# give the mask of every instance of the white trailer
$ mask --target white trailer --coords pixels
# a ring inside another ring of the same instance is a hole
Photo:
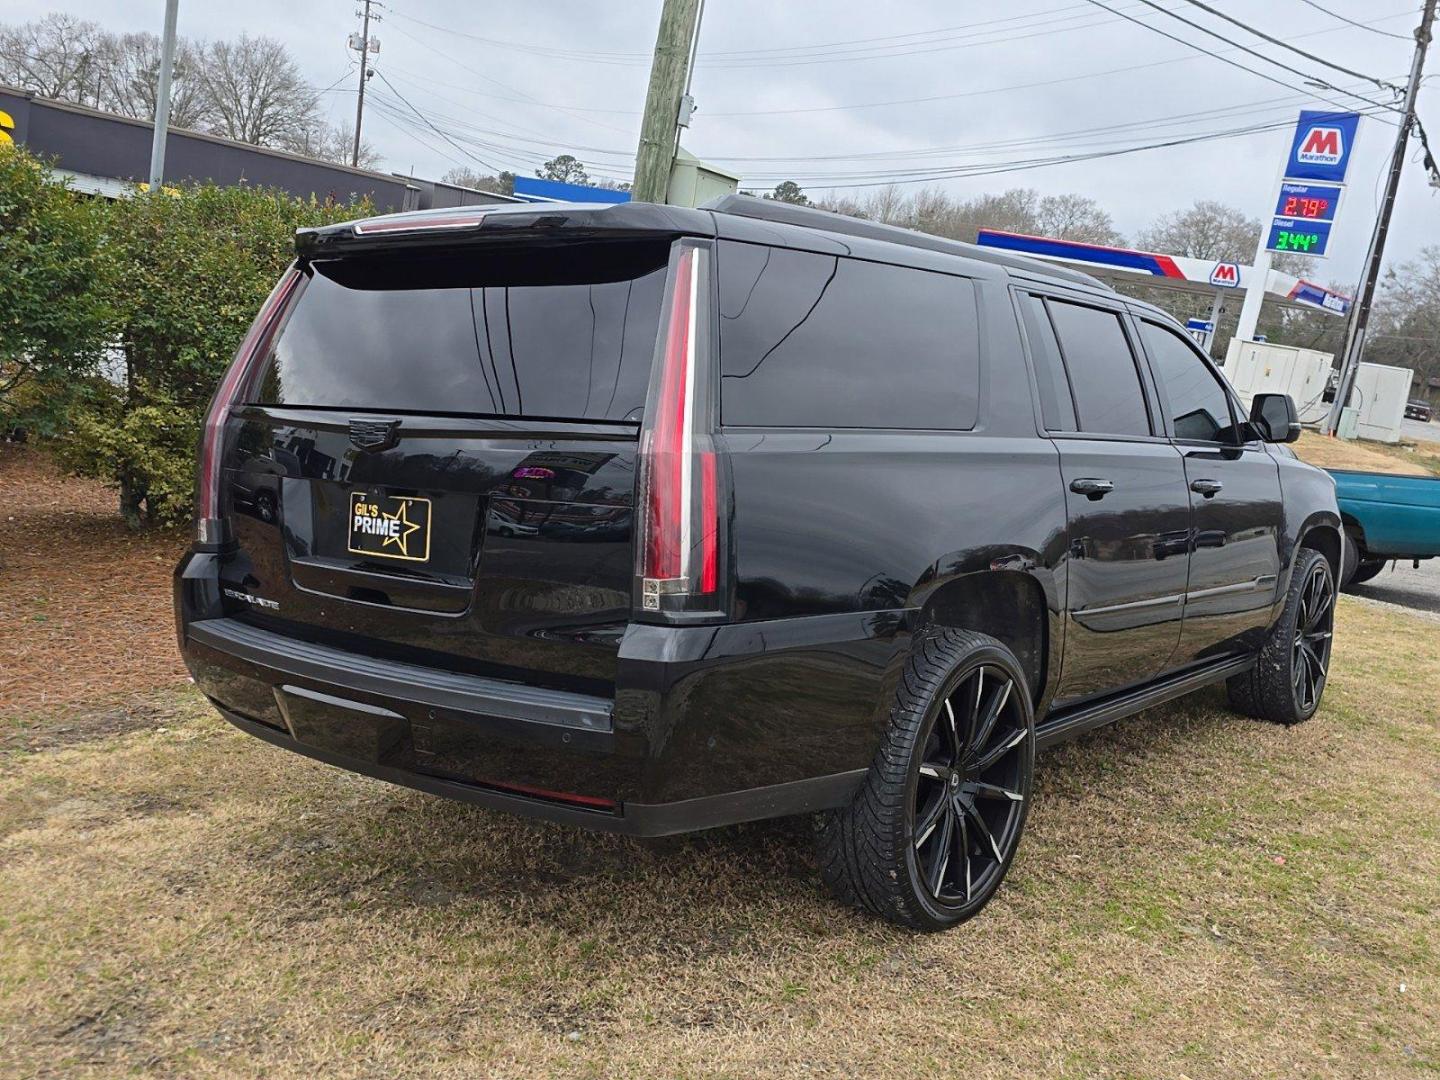
[[[1356,414],[1355,437],[1390,443],[1399,442],[1404,412],[1413,377],[1411,369],[1362,362],[1358,368],[1350,403]]]
[[[1248,410],[1254,395],[1261,393],[1287,393],[1295,401],[1302,423],[1318,423],[1328,413],[1328,406],[1323,400],[1333,363],[1333,355],[1319,351],[1290,346],[1232,339],[1227,351],[1224,373]]]

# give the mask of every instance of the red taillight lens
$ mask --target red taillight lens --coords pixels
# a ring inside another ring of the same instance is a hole
[[[639,606],[642,612],[715,612],[721,609],[720,478],[711,436],[708,349],[707,291],[708,249],[682,242],[672,265],[664,325],[649,394],[641,443],[640,512],[641,524],[637,563]]]
[[[303,279],[302,274],[292,265],[272,290],[249,329],[213,397],[203,428],[199,455],[196,515],[196,540],[208,544],[222,542],[223,536],[220,502],[222,453],[225,426],[232,406],[249,383],[256,363],[265,354],[279,321]]]

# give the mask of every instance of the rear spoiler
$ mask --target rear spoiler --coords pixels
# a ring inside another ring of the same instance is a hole
[[[394,214],[296,231],[295,251],[302,258],[322,258],[366,250],[468,245],[475,242],[568,241],[587,239],[632,239],[661,236],[715,236],[715,225],[711,213],[687,208],[631,202],[611,205],[579,204],[491,204]]]

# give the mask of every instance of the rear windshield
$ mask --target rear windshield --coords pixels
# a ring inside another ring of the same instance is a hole
[[[274,405],[344,407],[360,410],[469,413],[518,417],[639,421],[654,353],[669,243],[630,242],[517,249],[473,249],[465,253],[360,257],[312,264],[305,289],[276,341],[257,387],[256,402]]]

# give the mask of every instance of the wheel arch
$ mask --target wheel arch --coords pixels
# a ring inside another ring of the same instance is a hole
[[[1300,533],[1297,543],[1297,549],[1310,549],[1318,551],[1327,558],[1337,583],[1342,575],[1342,522],[1329,515],[1310,520]]]
[[[1052,640],[1051,613],[1042,584],[1031,574],[1021,571],[999,570],[974,572],[957,577],[938,587],[925,598],[920,617],[921,627],[940,626],[983,633],[1000,641],[1014,653],[1026,675],[1032,699],[1038,709],[1049,688],[1049,677],[1054,670]]]

